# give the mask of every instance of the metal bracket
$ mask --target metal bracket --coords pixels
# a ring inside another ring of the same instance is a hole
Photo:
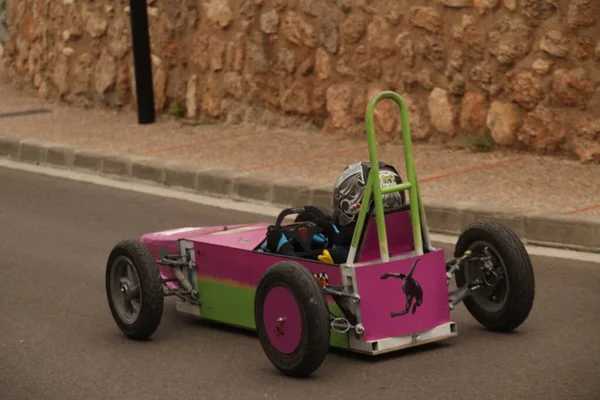
[[[348,293],[336,290],[329,287],[322,287],[322,290],[325,294],[335,296],[344,297],[352,299],[353,302],[358,303],[360,300],[360,296],[356,293]]]
[[[198,303],[198,292],[192,285],[183,272],[182,268],[189,268],[195,271],[195,263],[190,258],[189,262],[185,257],[178,255],[162,257],[155,262],[171,268],[177,279],[168,281],[176,281],[180,283],[186,291],[186,292],[191,298],[183,296],[172,289],[167,287],[166,283],[163,281],[164,286],[171,294],[175,295],[183,300]]]
[[[451,260],[446,263],[447,273],[446,271],[447,283],[448,285],[452,279],[452,278],[456,271],[460,270],[465,260],[466,260],[470,257],[472,253],[471,250],[467,250],[460,258],[456,258]]]

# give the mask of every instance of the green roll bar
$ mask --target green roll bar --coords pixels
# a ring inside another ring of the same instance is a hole
[[[416,171],[413,158],[409,116],[407,105],[400,95],[392,91],[382,91],[372,98],[366,109],[366,129],[371,167],[352,240],[351,246],[346,265],[352,265],[354,261],[370,203],[372,196],[374,201],[379,244],[382,262],[389,262],[389,253],[384,214],[382,195],[405,190],[409,190],[410,214],[412,226],[415,252],[417,256],[423,255],[423,238],[428,249],[430,244],[424,207],[421,201]],[[407,177],[406,182],[382,189],[379,177],[379,164],[377,146],[374,127],[374,111],[378,103],[386,99],[392,99],[400,108],[402,133]]]

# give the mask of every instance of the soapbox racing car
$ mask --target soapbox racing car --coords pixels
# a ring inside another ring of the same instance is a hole
[[[156,330],[162,318],[164,296],[177,296],[176,310],[221,323],[256,330],[261,345],[271,363],[286,375],[300,377],[313,373],[324,361],[330,346],[375,355],[457,336],[456,326],[449,314],[461,300],[478,323],[494,331],[511,331],[523,323],[530,313],[534,298],[534,275],[530,259],[522,242],[506,225],[493,220],[477,220],[459,236],[452,258],[446,261],[443,250],[432,247],[412,155],[411,137],[406,104],[397,93],[384,91],[375,96],[366,107],[366,127],[371,168],[346,262],[338,265],[299,254],[294,258],[264,251],[268,223],[183,228],[146,234],[139,239],[121,241],[114,247],[108,259],[105,280],[109,308],[118,326],[128,338],[139,340],[148,339]],[[387,187],[380,183],[373,115],[376,104],[383,99],[392,99],[400,107],[407,179],[402,183]],[[308,247],[308,238],[319,231],[315,218],[326,218],[328,211],[318,207],[306,206],[283,210],[274,224],[304,248]],[[408,190],[409,202],[395,210],[383,210],[382,194]],[[449,290],[452,276],[456,279],[456,290]],[[297,216],[294,222],[284,222],[291,215]]]

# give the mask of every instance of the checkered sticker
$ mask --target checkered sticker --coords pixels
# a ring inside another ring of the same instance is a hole
[[[320,273],[318,274],[313,274],[316,279],[321,286],[329,286],[328,275],[325,273]]]

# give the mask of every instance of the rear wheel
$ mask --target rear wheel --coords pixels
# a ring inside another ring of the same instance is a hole
[[[260,342],[267,357],[276,368],[288,376],[301,377],[311,375],[323,362],[329,349],[330,337],[329,313],[326,299],[311,272],[303,266],[294,262],[283,261],[275,264],[265,272],[257,288],[255,300],[255,321]]]
[[[460,257],[468,250],[472,251],[472,256],[481,256],[489,258],[487,263],[478,260],[466,262],[464,268],[456,272],[456,281],[458,288],[476,280],[483,283],[482,287],[474,291],[464,302],[465,306],[474,318],[485,327],[494,331],[505,332],[514,330],[524,322],[532,309],[535,293],[535,282],[532,264],[528,254],[523,244],[517,235],[505,225],[497,221],[484,219],[475,222],[460,236],[455,249],[455,256]]]
[[[164,297],[159,271],[152,255],[146,246],[137,240],[126,240],[118,243],[113,249],[108,259],[105,278],[106,292],[110,310],[115,321],[124,334],[128,337],[135,340],[146,340],[156,331],[160,323],[163,311]]]

